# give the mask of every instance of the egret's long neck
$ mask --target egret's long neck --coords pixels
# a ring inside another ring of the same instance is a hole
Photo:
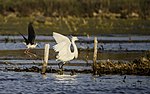
[[[73,53],[76,59],[78,56],[78,50],[74,40],[72,40],[72,44],[74,48],[74,52]]]

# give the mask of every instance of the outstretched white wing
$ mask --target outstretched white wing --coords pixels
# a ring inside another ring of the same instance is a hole
[[[61,60],[62,61],[66,61],[66,58],[69,58],[67,57],[71,55],[71,50],[70,49],[71,43],[69,39],[68,37],[67,39],[67,37],[57,33],[53,32],[53,36],[57,43],[57,44],[53,46],[53,50],[54,48],[55,52],[58,52],[57,59]]]
[[[60,43],[65,41],[66,42],[71,44],[70,40],[68,40],[70,39],[65,36],[55,32],[53,32],[53,36],[57,43]]]

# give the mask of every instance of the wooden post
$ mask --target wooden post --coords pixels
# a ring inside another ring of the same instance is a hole
[[[94,48],[93,61],[93,74],[96,75],[97,73],[97,43],[98,45],[97,37],[95,37],[94,40]]]
[[[42,67],[42,72],[40,73],[45,74],[47,66],[49,54],[49,44],[45,44],[44,57],[44,61]]]

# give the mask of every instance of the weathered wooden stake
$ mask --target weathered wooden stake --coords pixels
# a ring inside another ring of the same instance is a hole
[[[45,44],[44,57],[44,61],[42,67],[42,74],[45,74],[47,66],[49,54],[49,47],[50,45],[49,44]]]
[[[98,45],[97,37],[95,37],[94,40],[94,48],[93,61],[93,74],[96,75],[97,73],[97,43]]]

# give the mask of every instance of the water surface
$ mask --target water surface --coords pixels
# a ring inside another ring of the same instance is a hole
[[[126,75],[126,79],[124,80],[123,80],[125,76],[113,75],[106,75],[98,77],[95,77],[90,74],[78,74],[71,76],[67,73],[66,73],[63,75],[61,75],[49,73],[46,78],[43,78],[41,74],[37,73],[23,72],[4,72],[0,71],[0,92],[4,94],[7,93],[15,94],[18,93],[25,94],[29,93],[48,94],[50,93],[55,94],[98,94],[124,94],[149,94],[150,92],[150,77],[146,76],[130,76]]]
[[[77,74],[73,76],[71,76],[68,74],[67,73],[63,75],[53,74],[49,73],[45,79],[38,73],[33,73],[27,72],[29,73],[19,72],[2,72],[1,70],[0,75],[0,92],[4,94],[5,93],[14,93],[12,94],[21,93],[25,94],[30,93],[47,94],[51,93],[56,94],[81,94],[85,93],[88,94],[108,94],[121,93],[125,94],[124,93],[130,94],[128,93],[139,94],[149,94],[150,92],[150,77],[144,76],[129,76],[127,75],[125,80],[123,82],[124,76],[114,75],[107,75],[99,77],[95,77],[90,74]]]

